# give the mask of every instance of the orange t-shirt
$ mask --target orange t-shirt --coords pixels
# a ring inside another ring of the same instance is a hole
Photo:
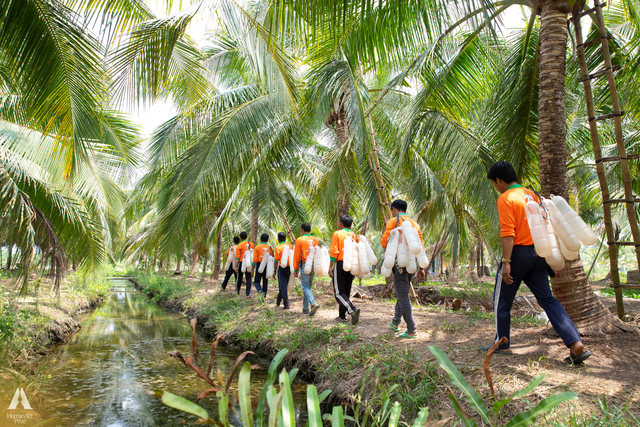
[[[514,245],[518,245],[529,246],[534,244],[527,221],[525,211],[525,204],[531,200],[539,203],[539,199],[534,192],[522,187],[516,187],[507,190],[498,197],[497,204],[500,226],[500,237],[514,237]]]
[[[311,246],[319,246],[319,240],[315,237],[309,234],[305,234],[298,238],[295,243],[294,255],[293,264],[293,269],[297,271],[300,263],[306,261]]]
[[[411,222],[412,226],[417,230],[420,242],[424,247],[423,238],[420,226],[416,222],[410,218],[405,214],[399,214],[398,217],[390,219],[387,223],[385,231],[381,239],[381,244],[383,248],[386,248],[391,231],[396,228],[402,225],[405,220]]]
[[[257,246],[256,246],[254,250],[253,261],[254,264],[258,264],[262,262],[263,258],[266,254],[273,255],[273,252],[270,246],[271,245],[265,244],[267,243],[263,243]]]
[[[254,244],[249,242],[245,240],[238,244],[236,250],[236,260],[238,260],[242,262],[244,255],[246,251],[254,248]]]
[[[275,252],[274,259],[279,262],[280,262],[282,257],[283,251],[285,246],[289,246],[290,250],[293,248],[291,244],[285,243],[281,243],[276,247]]]
[[[331,261],[335,262],[343,260],[344,248],[344,243],[346,238],[350,236],[352,240],[357,242],[359,241],[358,237],[355,233],[350,230],[346,229],[342,229],[337,231],[333,233],[329,252]]]

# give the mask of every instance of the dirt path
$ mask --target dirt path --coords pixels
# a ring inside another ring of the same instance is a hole
[[[570,390],[580,393],[587,404],[605,396],[609,404],[626,405],[637,415],[640,411],[640,335],[622,334],[596,338],[584,337],[584,343],[593,354],[583,368],[570,367],[562,360],[569,352],[560,339],[547,327],[516,326],[512,327],[513,356],[494,356],[491,366],[494,382],[498,393],[509,394],[525,386],[536,375],[545,374],[545,381],[535,390],[533,400],[539,400],[553,393]],[[471,385],[482,386],[481,391],[488,394],[482,367],[484,355],[479,348],[493,340],[494,324],[492,319],[474,317],[440,307],[428,306],[414,307],[414,317],[418,326],[418,340],[405,340],[398,338],[388,325],[394,313],[394,306],[390,301],[377,299],[367,300],[354,298],[353,302],[361,311],[360,322],[354,330],[360,342],[385,342],[399,349],[409,349],[415,354],[426,359],[433,358],[427,347],[434,345],[447,352],[450,358],[461,370]],[[326,325],[334,325],[338,306],[328,285],[316,282],[314,295],[321,306],[313,321]],[[303,318],[301,296],[291,295],[291,310],[281,315]],[[631,300],[627,305],[636,315],[640,313],[640,301]],[[271,290],[266,300],[275,306],[276,292]],[[603,298],[608,306],[616,306],[612,298]],[[404,323],[399,326],[403,332]]]

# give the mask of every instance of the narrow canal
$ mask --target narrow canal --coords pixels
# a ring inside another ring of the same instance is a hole
[[[190,355],[191,332],[187,318],[176,313],[168,313],[137,292],[129,280],[115,280],[108,301],[82,319],[82,329],[69,343],[61,346],[49,356],[50,377],[43,386],[38,410],[48,426],[178,426],[181,420],[196,422],[196,418],[163,405],[159,399],[148,392],[161,389],[194,401],[199,393],[208,388],[206,383],[180,362],[166,355],[168,351],[178,350],[186,357]],[[226,379],[231,372],[238,353],[222,347],[218,349],[213,370],[220,369]],[[305,395],[306,385],[294,384],[294,399],[297,405],[298,425],[304,425],[306,420]],[[257,400],[266,377],[266,369],[252,372],[252,395]],[[205,366],[208,361],[211,341],[199,335],[201,365]],[[199,402],[213,419],[217,419],[217,398],[210,397]],[[233,425],[241,425],[240,420],[229,419]]]

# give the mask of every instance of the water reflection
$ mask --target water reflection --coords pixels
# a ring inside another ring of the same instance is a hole
[[[195,419],[163,405],[160,400],[148,394],[152,390],[163,389],[193,401],[207,386],[204,381],[195,377],[195,373],[174,359],[166,356],[167,351],[178,350],[189,356],[191,331],[184,317],[168,313],[148,301],[145,296],[132,292],[127,281],[120,281],[110,295],[110,300],[94,311],[82,321],[83,329],[66,345],[62,346],[50,356],[53,367],[51,378],[43,387],[41,402],[36,409],[46,419],[53,417],[55,421],[47,425],[73,426],[175,426],[182,420],[195,421]],[[237,353],[221,348],[217,353],[215,366],[220,369],[225,377],[231,372]],[[199,402],[215,420],[217,413],[217,399],[209,398]],[[295,387],[295,398],[299,414],[305,400],[305,386],[300,384]],[[253,395],[258,396],[265,378],[265,371],[251,373],[256,380]],[[209,356],[204,339],[200,336],[201,364],[205,366]],[[301,413],[299,423],[303,425],[307,415]]]

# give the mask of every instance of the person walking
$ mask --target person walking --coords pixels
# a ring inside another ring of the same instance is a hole
[[[237,282],[237,277],[236,273],[235,262],[231,262],[231,263],[225,273],[225,277],[221,285],[222,291],[225,292],[229,281],[232,274]],[[229,252],[233,249],[235,250],[237,246],[240,242],[240,238],[238,236],[234,236],[233,241],[234,244],[225,252],[225,257],[229,257]],[[235,261],[235,256],[234,259]]]
[[[288,310],[290,309],[288,294],[288,284],[291,272],[291,268],[288,264],[284,269],[281,265],[282,265],[283,252],[285,247],[289,247],[289,250],[293,250],[292,245],[286,243],[286,234],[283,232],[279,232],[277,237],[279,242],[275,250],[274,260],[276,261],[278,286],[279,291],[277,296],[276,305],[279,308],[281,301],[283,305],[283,309]],[[274,274],[274,279],[276,279],[276,274]]]
[[[242,269],[244,257],[245,253],[250,250],[254,248],[254,244],[247,241],[247,233],[243,231],[240,235],[241,242],[237,245],[236,250],[236,255],[237,267],[236,272],[237,276],[236,287],[236,294],[239,295],[243,280],[243,275],[246,282],[246,296],[249,297],[251,293],[251,273],[247,271],[242,275]]]
[[[339,306],[339,311],[338,316],[335,320],[343,323],[347,322],[346,316],[347,312],[351,317],[351,322],[354,326],[358,324],[360,315],[360,309],[356,308],[350,300],[350,294],[354,275],[349,271],[345,271],[343,267],[344,245],[345,241],[349,236],[354,241],[358,241],[357,235],[349,229],[351,228],[353,221],[349,215],[342,215],[339,219],[339,230],[333,233],[330,248],[330,262],[329,274],[332,280],[334,295]]]
[[[270,245],[267,243],[269,238],[268,234],[263,233],[260,238],[261,244],[257,245],[254,250],[253,261],[255,272],[254,281],[254,285],[259,295],[261,294],[266,297],[268,288],[267,268],[265,265],[264,271],[260,273],[259,269],[264,257],[273,256],[273,251]],[[259,284],[262,280],[262,286]]]
[[[301,285],[303,290],[303,314],[315,315],[320,306],[316,302],[311,291],[314,275],[313,268],[309,274],[304,272],[305,266],[310,248],[319,246],[319,240],[310,234],[311,229],[311,225],[305,222],[301,224],[301,230],[302,236],[297,239],[295,243],[293,264],[294,274],[297,279],[298,275],[298,270],[300,270]]]
[[[417,327],[412,314],[412,309],[409,294],[411,287],[411,281],[414,275],[407,272],[406,268],[395,265],[392,269],[393,275],[393,281],[396,293],[396,297],[395,314],[388,326],[396,332],[399,332],[399,325],[404,318],[407,330],[398,336],[400,338],[417,339]],[[406,215],[407,207],[408,206],[406,201],[398,199],[393,201],[391,205],[392,214],[394,217],[387,222],[385,231],[381,239],[382,248],[386,248],[392,230],[401,226],[404,221],[409,221],[418,234],[420,243],[424,246],[423,239],[420,226]],[[419,279],[423,278],[425,273],[423,268],[419,268],[416,274]]]
[[[570,351],[569,355],[565,360],[572,364],[579,364],[591,356],[591,352],[585,350],[578,331],[562,305],[552,294],[548,278],[549,267],[545,259],[536,254],[525,212],[525,206],[528,201],[540,202],[539,196],[534,192],[523,187],[517,183],[517,175],[512,165],[508,161],[497,162],[489,169],[487,177],[500,195],[497,200],[502,248],[502,259],[499,264],[494,291],[494,307],[496,326],[495,343],[504,336],[508,339],[507,343],[501,344],[495,352],[506,355],[512,354],[510,336],[510,315],[512,304],[520,285],[523,281],[535,296],[538,303],[546,313],[551,324]],[[482,348],[486,351],[492,346],[487,345]]]

